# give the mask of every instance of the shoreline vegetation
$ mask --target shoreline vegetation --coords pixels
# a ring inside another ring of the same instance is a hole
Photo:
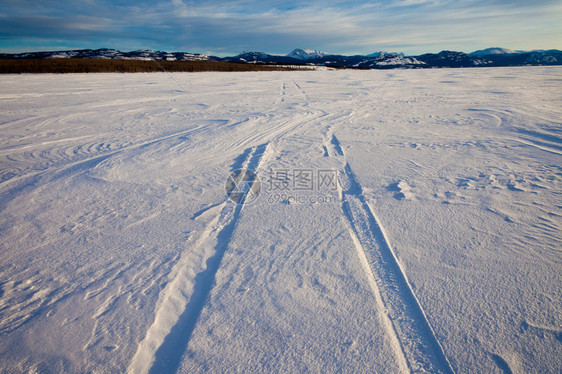
[[[104,59],[55,58],[53,59],[0,59],[0,74],[47,73],[113,73],[118,72],[122,73],[161,72],[240,72],[273,71],[311,70],[311,67],[288,66],[210,61],[156,61]]]

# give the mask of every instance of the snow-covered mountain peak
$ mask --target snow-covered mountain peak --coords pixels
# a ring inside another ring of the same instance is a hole
[[[305,60],[319,58],[329,55],[328,53],[322,51],[311,49],[295,49],[290,53],[286,56],[298,59]]]
[[[404,53],[395,52],[379,51],[380,52],[375,52],[371,54],[368,54],[367,57],[380,58],[399,57],[403,57],[405,56]]]
[[[480,56],[493,55],[501,55],[514,54],[519,53],[510,49],[503,48],[497,47],[492,47],[494,48],[489,48],[472,52],[470,55],[480,57]]]

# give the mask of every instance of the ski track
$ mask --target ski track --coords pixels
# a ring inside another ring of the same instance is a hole
[[[215,277],[245,203],[235,204],[226,199],[221,205],[220,213],[210,224],[190,250],[184,252],[180,260],[172,271],[172,279],[162,293],[154,322],[148,331],[144,340],[140,343],[137,351],[129,367],[129,373],[152,373],[175,372],[181,363],[181,358],[186,348],[198,318],[215,281]],[[257,171],[269,153],[269,142],[261,145],[247,149],[238,157],[234,159],[231,171],[244,168]]]
[[[341,159],[344,166],[338,173],[338,187],[342,204],[343,213],[349,225],[352,238],[365,271],[369,279],[377,302],[377,307],[386,310],[388,320],[385,325],[400,363],[404,357],[410,372],[455,373],[422,308],[409,283],[406,275],[394,253],[384,229],[376,215],[364,196],[362,189],[345,157],[341,144],[334,134],[328,134],[328,140],[324,146],[329,156]]]

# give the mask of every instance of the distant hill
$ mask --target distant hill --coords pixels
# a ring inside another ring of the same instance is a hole
[[[86,49],[82,50],[57,51],[53,52],[32,52],[16,54],[0,54],[0,58],[7,59],[15,58],[20,59],[41,59],[64,58],[85,58],[108,59],[138,60],[151,61],[206,61],[210,58],[204,55],[184,52],[166,52],[150,50],[140,50],[128,52],[124,52],[113,49]]]
[[[494,47],[473,52],[469,54],[453,51],[444,51],[437,53],[429,53],[416,56],[406,56],[402,53],[381,51],[366,55],[357,55],[349,56],[332,54],[312,49],[295,49],[286,56],[274,55],[263,52],[244,52],[236,56],[220,58],[201,54],[184,52],[166,52],[150,50],[143,50],[124,52],[115,49],[79,50],[44,52],[32,52],[16,54],[0,54],[0,59],[10,60],[17,59],[97,59],[120,60],[163,61],[208,61],[250,64],[281,65],[306,65],[369,69],[384,69],[402,67],[411,68],[509,66],[542,65],[562,65],[562,51],[556,50],[543,50],[526,52]]]

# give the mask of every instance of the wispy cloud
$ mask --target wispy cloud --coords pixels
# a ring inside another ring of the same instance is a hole
[[[547,48],[561,48],[562,34],[562,3],[552,0],[538,0],[531,2],[519,0],[469,0],[461,2],[448,0],[412,0],[343,2],[339,0],[309,1],[305,4],[291,0],[282,3],[269,0],[201,1],[185,0],[139,1],[80,0],[71,2],[64,1],[0,0],[0,49],[41,49],[41,40],[47,45],[105,46],[123,49],[146,48],[208,52],[221,55],[237,53],[242,50],[261,50],[273,53],[286,53],[296,47],[312,47],[334,53],[368,53],[378,50],[400,50],[410,53],[451,49],[470,51],[475,49],[498,45],[516,49]]]

